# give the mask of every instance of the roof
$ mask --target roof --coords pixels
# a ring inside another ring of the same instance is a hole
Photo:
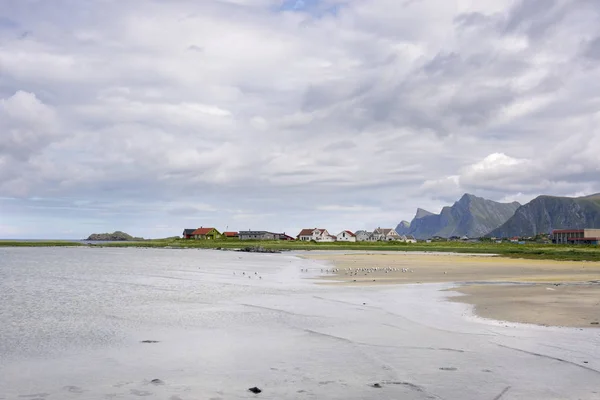
[[[190,228],[192,229],[184,229],[183,234],[186,235],[192,235],[195,230],[197,229],[194,228]]]
[[[308,229],[302,229],[300,233],[296,236],[312,236],[312,235],[315,230],[321,232],[325,231],[325,229],[315,228],[310,228]]]
[[[584,229],[556,229],[558,230],[553,230],[552,234],[559,233],[584,233]]]
[[[211,231],[215,229],[215,228],[210,227],[206,228],[202,228],[202,227],[197,229],[191,234],[196,235],[205,235],[209,233]]]
[[[271,232],[265,231],[253,231],[247,230],[249,231],[241,231],[238,233],[245,235],[255,235],[272,234],[276,234]]]
[[[352,237],[353,237],[357,236],[352,232],[348,230],[345,230],[340,233],[344,233],[344,232],[348,234]]]
[[[415,240],[415,237],[412,235],[406,235],[406,237],[405,235],[406,239]]]
[[[223,236],[230,237],[232,237],[239,236],[238,232],[223,232]]]

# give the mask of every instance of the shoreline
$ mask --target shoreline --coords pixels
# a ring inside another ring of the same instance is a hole
[[[410,253],[431,252],[459,254],[496,254],[503,257],[544,260],[600,261],[600,246],[566,245],[558,245],[534,243],[519,244],[509,243],[500,244],[483,242],[475,243],[448,242],[418,243],[382,242],[359,242],[317,243],[294,241],[268,241],[208,240],[164,239],[149,239],[142,241],[128,241],[91,243],[82,241],[54,240],[29,241],[23,240],[0,240],[0,247],[53,247],[57,246],[102,247],[162,248],[167,249],[217,249],[226,250],[237,249],[252,246],[259,246],[270,250],[289,251],[313,251],[318,252],[343,251],[397,252]]]
[[[323,284],[338,286],[378,286],[435,283],[450,283],[452,287],[446,301],[470,305],[475,316],[492,320],[548,326],[556,326],[578,328],[600,328],[600,263],[564,261],[516,259],[496,256],[428,254],[405,254],[343,253],[337,254],[303,255],[304,258],[326,262],[338,271],[320,277]]]

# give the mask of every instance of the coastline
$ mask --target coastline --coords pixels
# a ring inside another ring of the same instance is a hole
[[[600,246],[566,245],[557,245],[534,243],[519,244],[511,243],[505,243],[499,244],[486,242],[474,243],[451,242],[415,243],[387,242],[350,242],[318,243],[299,241],[263,241],[226,239],[222,240],[204,240],[172,239],[148,239],[143,241],[93,242],[80,241],[46,240],[37,241],[25,240],[0,240],[0,247],[44,247],[67,246],[112,247],[150,248],[175,249],[202,249],[233,250],[251,246],[259,246],[269,250],[288,251],[368,251],[410,253],[434,252],[450,254],[494,254],[503,257],[544,260],[575,261],[595,261],[600,262]]]
[[[476,255],[365,253],[340,253],[336,254],[302,255],[306,258],[325,262],[339,270],[321,277],[326,285],[365,286],[447,283],[452,285],[447,297],[448,301],[469,304],[476,316],[493,320],[549,326],[558,326],[578,328],[598,328],[600,319],[600,262],[584,262],[516,259],[492,256]]]
[[[317,398],[348,399],[391,398],[414,399],[430,398],[493,399],[505,393],[509,387],[512,398],[597,398],[597,379],[600,369],[597,341],[598,330],[513,324],[473,317],[470,304],[448,301],[454,283],[390,285],[332,285],[319,277],[321,268],[330,269],[331,263],[304,258],[315,253],[257,254],[214,251],[168,251],[160,249],[106,249],[92,248],[2,249],[0,272],[7,275],[0,283],[0,313],[15,323],[0,325],[3,339],[0,343],[0,393],[7,398],[38,398],[40,393],[59,399],[147,397],[165,399],[217,398],[238,399],[253,397],[246,389],[256,386],[262,389],[264,398],[278,399]],[[428,255],[452,261],[459,255]],[[480,255],[467,258],[480,261]]]

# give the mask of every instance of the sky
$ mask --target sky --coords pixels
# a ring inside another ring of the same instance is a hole
[[[0,238],[83,238],[94,232],[122,231],[149,238],[180,235],[183,229],[212,226],[220,230],[268,230],[296,234],[301,228],[326,228],[331,232],[396,226],[400,221],[413,219],[417,206],[435,212],[468,193],[498,201],[528,201],[541,194],[576,196],[600,192],[600,11],[596,0],[127,0],[0,0]]]

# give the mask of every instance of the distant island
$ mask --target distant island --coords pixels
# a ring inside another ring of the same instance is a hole
[[[99,233],[101,234],[95,233],[91,234],[85,241],[141,241],[145,238],[138,237],[134,237],[124,232],[120,231],[116,231],[112,233]]]

